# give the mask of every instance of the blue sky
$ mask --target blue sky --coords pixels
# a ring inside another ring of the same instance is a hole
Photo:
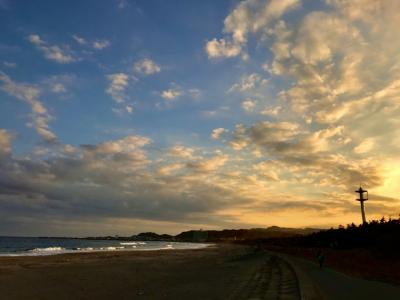
[[[42,96],[42,101],[50,106],[58,117],[51,123],[60,137],[72,144],[98,142],[105,129],[134,129],[139,132],[163,135],[175,132],[190,134],[189,130],[208,135],[213,124],[202,122],[201,110],[215,110],[215,100],[204,101],[205,98],[221,98],[225,96],[219,89],[221,84],[228,85],[229,80],[222,81],[218,78],[226,78],[230,71],[229,66],[223,69],[208,63],[207,55],[203,51],[203,44],[210,32],[217,31],[221,22],[216,12],[222,15],[230,8],[227,2],[223,8],[213,1],[205,3],[188,2],[177,11],[175,3],[128,2],[124,8],[119,8],[117,2],[109,1],[55,3],[51,1],[36,3],[21,3],[17,2],[9,2],[7,9],[2,10],[2,28],[6,28],[6,34],[2,36],[2,45],[13,45],[14,50],[2,49],[4,61],[17,62],[25,67],[6,69],[8,73],[15,80],[23,82],[33,82],[39,85],[53,76],[67,76],[68,92],[57,95],[48,92]],[[106,78],[107,74],[124,72],[135,78],[126,90],[127,96],[135,111],[133,115],[119,115],[112,112],[113,101],[104,91],[108,83]],[[62,45],[69,48],[76,61],[61,64],[45,58],[28,40],[30,34],[37,34],[49,44]],[[157,103],[163,103],[160,93],[174,85],[182,89],[207,89],[207,93],[199,96],[198,102],[186,95],[173,108],[165,107],[154,109]],[[147,57],[151,58],[162,68],[162,72],[153,76],[143,76],[134,73],[132,67],[135,62]],[[100,40],[109,42],[110,46],[95,51],[90,45],[81,45],[74,40],[73,35],[87,40],[87,44]],[[9,109],[2,109],[3,117],[15,112],[15,106],[11,105]],[[187,129],[187,124],[194,118],[195,122]],[[158,133],[153,131],[152,126],[158,127]],[[21,103],[21,109],[26,110],[25,106]],[[209,77],[212,73],[215,79]]]
[[[1,234],[121,234],[149,230],[173,232],[191,228],[261,227],[270,225],[291,226],[328,226],[359,220],[358,210],[352,190],[361,182],[377,200],[367,207],[370,218],[399,213],[398,187],[395,183],[400,176],[398,150],[398,75],[400,40],[397,33],[399,4],[395,1],[364,0],[350,1],[333,0],[155,1],[22,1],[0,0],[0,144],[0,154],[0,210],[3,217]]]

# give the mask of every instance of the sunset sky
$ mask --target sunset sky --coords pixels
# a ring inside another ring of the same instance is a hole
[[[290,227],[327,227],[362,221],[355,191],[361,185],[368,190],[370,199],[366,204],[367,219],[400,215],[400,1],[396,0],[179,0],[26,1],[0,0],[0,235],[91,235],[112,234],[129,235],[143,231],[174,233],[190,229],[252,228],[275,225]]]

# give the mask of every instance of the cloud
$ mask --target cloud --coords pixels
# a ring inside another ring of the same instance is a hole
[[[131,114],[133,113],[133,107],[131,105],[127,105],[125,108],[128,113]]]
[[[231,92],[236,91],[243,92],[250,91],[256,88],[264,86],[268,83],[268,80],[263,78],[258,74],[257,73],[253,73],[249,75],[243,75],[241,78],[239,83],[234,83],[236,84],[232,85],[228,91],[228,93]]]
[[[168,153],[170,156],[182,158],[193,158],[193,156],[195,149],[187,147],[185,147],[181,145],[176,145],[169,149]]]
[[[303,177],[308,178],[314,183],[324,186],[335,186],[342,189],[347,189],[362,182],[371,187],[377,187],[383,183],[382,167],[371,159],[362,159],[350,158],[336,152],[341,146],[343,127],[330,128],[312,132],[303,131],[299,125],[295,123],[283,122],[259,122],[249,127],[241,125],[237,127],[230,144],[235,150],[241,150],[247,147],[252,147],[262,152],[263,156],[275,160],[275,168],[277,168],[277,163],[283,169],[295,171]]]
[[[209,58],[226,57],[231,57],[238,56],[246,45],[250,33],[255,34],[260,32],[284,15],[285,13],[298,7],[300,2],[299,0],[272,0],[268,1],[262,0],[247,0],[242,2],[224,19],[224,32],[228,37],[218,40],[215,38],[207,42],[205,49],[209,57]]]
[[[187,163],[187,167],[197,172],[204,173],[208,173],[217,171],[220,168],[226,163],[228,159],[228,155],[218,155],[209,159],[199,159]]]
[[[172,88],[162,91],[161,96],[163,98],[166,100],[171,101],[176,99],[183,95],[183,91],[179,88]]]
[[[75,81],[76,79],[75,75],[67,74],[63,74],[59,75],[54,75],[44,79],[42,82],[42,88],[55,94],[64,94],[68,92],[68,87],[72,85]]]
[[[34,86],[22,83],[18,83],[14,81],[8,76],[4,73],[0,71],[0,82],[2,82],[2,86],[0,86],[0,89],[12,96],[27,103],[31,106],[32,114],[32,122],[27,124],[30,127],[34,127],[37,132],[42,139],[47,142],[56,142],[57,138],[55,134],[49,129],[48,123],[51,121],[52,117],[48,112],[46,107],[43,104],[38,98],[40,94],[40,90]]]
[[[76,57],[74,57],[68,47],[62,47],[55,45],[49,45],[48,43],[41,39],[39,35],[35,34],[32,34],[28,36],[28,40],[38,48],[44,55],[47,59],[63,64],[74,62],[78,60]]]
[[[240,196],[232,197],[234,192],[204,178],[223,166],[226,160],[222,154],[205,159],[198,158],[187,163],[165,163],[160,169],[159,162],[152,162],[149,157],[151,139],[142,136],[132,135],[119,139],[77,147],[67,153],[60,147],[61,152],[54,152],[46,159],[37,158],[33,161],[27,157],[17,157],[10,156],[0,161],[0,200],[2,229],[5,221],[4,215],[12,216],[14,221],[21,217],[32,219],[30,225],[36,227],[35,219],[49,219],[48,226],[52,226],[65,218],[72,221],[95,218],[97,225],[79,234],[84,234],[89,231],[99,234],[104,230],[104,224],[113,223],[126,219],[138,219],[142,223],[149,222],[150,226],[156,222],[176,222],[176,231],[186,223],[219,222],[211,214],[228,205],[233,206],[243,202]],[[70,224],[66,224],[65,232],[71,231]],[[131,233],[132,228],[127,228],[125,233]]]
[[[92,43],[92,47],[97,50],[101,50],[110,46],[112,44],[107,40],[97,40]]]
[[[223,128],[216,128],[214,129],[213,129],[211,134],[211,138],[216,140],[220,139],[223,135],[225,133],[229,131]]]
[[[262,115],[269,116],[276,116],[282,111],[282,107],[280,106],[276,106],[274,107],[268,107],[266,108],[262,111],[261,112]]]
[[[11,133],[4,129],[0,129],[0,156],[2,155],[11,153],[11,143],[13,136]]]
[[[83,46],[88,46],[96,50],[102,50],[110,46],[111,45],[110,41],[109,41],[105,39],[98,39],[91,42],[84,38],[76,34],[75,33],[72,37],[77,43]]]
[[[52,91],[55,93],[65,93],[66,91],[66,90],[65,86],[61,83],[55,83],[52,87]]]
[[[214,38],[206,43],[205,50],[208,55],[209,58],[230,57],[234,57],[239,55],[241,51],[241,46],[237,44],[229,42],[226,42],[225,39],[220,39],[218,40]]]
[[[399,38],[400,5],[398,1],[358,0],[351,1],[327,0],[324,5],[305,5],[295,12],[301,1],[274,1],[248,0],[239,2],[225,19],[222,37],[209,37],[205,50],[210,59],[240,57],[249,59],[233,68],[238,79],[229,90],[231,94],[208,111],[203,111],[204,115],[216,117],[210,136],[212,145],[219,143],[217,150],[202,143],[202,147],[180,143],[159,147],[163,142],[134,134],[92,144],[50,146],[46,142],[27,153],[14,155],[12,144],[14,133],[0,128],[0,228],[10,228],[19,222],[33,224],[39,220],[48,221],[41,228],[88,228],[101,234],[103,230],[122,230],[129,233],[138,224],[152,230],[157,226],[160,230],[172,225],[177,232],[183,227],[264,226],[268,223],[286,226],[297,226],[351,222],[359,219],[359,207],[354,199],[354,189],[361,182],[372,193],[367,212],[372,217],[399,211],[397,195],[399,139],[400,87]],[[32,126],[45,137],[52,117],[40,99],[41,90],[38,86],[14,82],[3,72],[0,77],[2,90],[29,104],[32,110]],[[119,105],[114,110],[120,114],[133,113],[127,91],[134,78],[127,73],[115,73],[108,76],[109,85],[106,91]],[[197,89],[172,84],[159,94],[168,100],[186,97],[198,97]],[[256,111],[260,107],[260,115],[248,114],[249,119],[237,124],[238,106],[231,105],[231,97],[244,100],[243,109]],[[159,66],[153,61],[143,64],[144,59],[133,66],[133,71],[143,75],[156,74]],[[46,89],[61,92],[69,85],[60,80]],[[37,47],[50,47],[40,36],[33,36],[31,42]],[[93,41],[84,39],[85,47],[92,47]],[[268,72],[268,78],[260,73],[261,68]],[[68,48],[59,47],[72,56]],[[113,135],[122,133],[110,130]]]
[[[285,14],[299,6],[300,1],[241,1],[224,20],[224,43],[241,49],[235,56],[248,52],[252,54],[254,49],[247,49],[254,44],[248,42],[250,37],[255,39],[258,56],[260,47],[264,47],[268,60],[262,64],[264,69],[270,73],[269,84],[277,90],[277,104],[271,105],[271,99],[260,96],[255,83],[257,76],[243,75],[240,81],[232,86],[229,91],[246,92],[249,99],[257,99],[258,104],[267,103],[262,115],[275,118],[276,122],[258,122],[248,125],[237,124],[228,144],[235,150],[249,151],[259,158],[273,159],[281,165],[273,167],[292,169],[297,173],[277,177],[297,182],[298,186],[310,184],[303,178],[310,178],[316,186],[346,190],[348,186],[360,181],[367,182],[372,187],[382,186],[387,179],[382,167],[388,159],[393,159],[397,148],[393,143],[396,139],[396,116],[400,111],[398,103],[400,92],[398,77],[400,73],[400,65],[395,57],[400,49],[400,43],[396,37],[400,14],[400,4],[395,1],[363,0],[351,1],[327,0],[327,8],[313,8],[306,6],[297,12],[296,18],[285,18]],[[230,57],[221,53],[220,57]]]
[[[146,137],[132,135],[121,139],[112,141],[108,141],[100,143],[96,145],[84,145],[81,147],[89,153],[94,154],[112,154],[132,152],[145,146],[151,143],[150,139]]]
[[[134,70],[138,73],[145,75],[150,75],[155,74],[161,72],[161,67],[156,63],[150,59],[149,58],[145,58],[139,61],[134,64]]]
[[[251,99],[245,99],[247,100],[243,101],[241,105],[242,107],[245,111],[250,112],[254,111],[256,105],[256,101],[255,101]]]
[[[111,74],[107,75],[107,78],[110,82],[109,86],[106,90],[106,93],[110,95],[116,103],[121,103],[125,102],[126,98],[125,91],[126,89],[129,85],[129,75],[124,73],[113,73],[115,74]]]
[[[82,45],[86,45],[87,43],[87,42],[84,38],[77,35],[72,35],[72,38],[78,43]]]
[[[279,165],[273,161],[266,161],[253,165],[253,169],[264,178],[270,181],[274,181],[277,182],[280,180],[279,175],[277,170],[279,169]]]
[[[195,88],[190,88],[182,87],[174,82],[170,82],[170,88],[163,90],[160,94],[161,97],[165,100],[164,105],[167,106],[174,102],[173,101],[183,97],[184,95],[186,99],[198,100],[202,95],[202,93],[199,89]],[[157,106],[159,107],[163,107],[163,103],[158,103]]]
[[[174,164],[170,164],[160,167],[157,172],[161,175],[163,176],[167,176],[174,172],[178,170],[181,170],[185,165],[181,163],[172,163]]]
[[[374,145],[374,141],[372,138],[368,138],[364,140],[358,145],[359,146],[354,147],[353,151],[358,154],[362,154],[367,153],[373,149]]]

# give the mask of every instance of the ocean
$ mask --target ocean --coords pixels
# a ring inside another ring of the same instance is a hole
[[[27,256],[50,255],[69,253],[104,251],[116,251],[139,250],[152,250],[175,249],[195,249],[207,247],[210,244],[175,242],[153,241],[133,241],[111,240],[93,240],[81,239],[59,238],[22,237],[0,237],[0,256]]]

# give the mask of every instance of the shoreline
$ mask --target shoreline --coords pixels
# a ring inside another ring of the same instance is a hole
[[[32,248],[25,248],[13,250],[5,251],[0,252],[0,257],[19,257],[42,256],[48,256],[66,254],[93,253],[111,251],[109,252],[128,251],[147,251],[170,250],[186,250],[207,248],[215,243],[201,243],[153,241],[119,241],[113,244],[81,244],[75,245],[59,243],[55,242],[47,245],[41,244],[32,245]]]

